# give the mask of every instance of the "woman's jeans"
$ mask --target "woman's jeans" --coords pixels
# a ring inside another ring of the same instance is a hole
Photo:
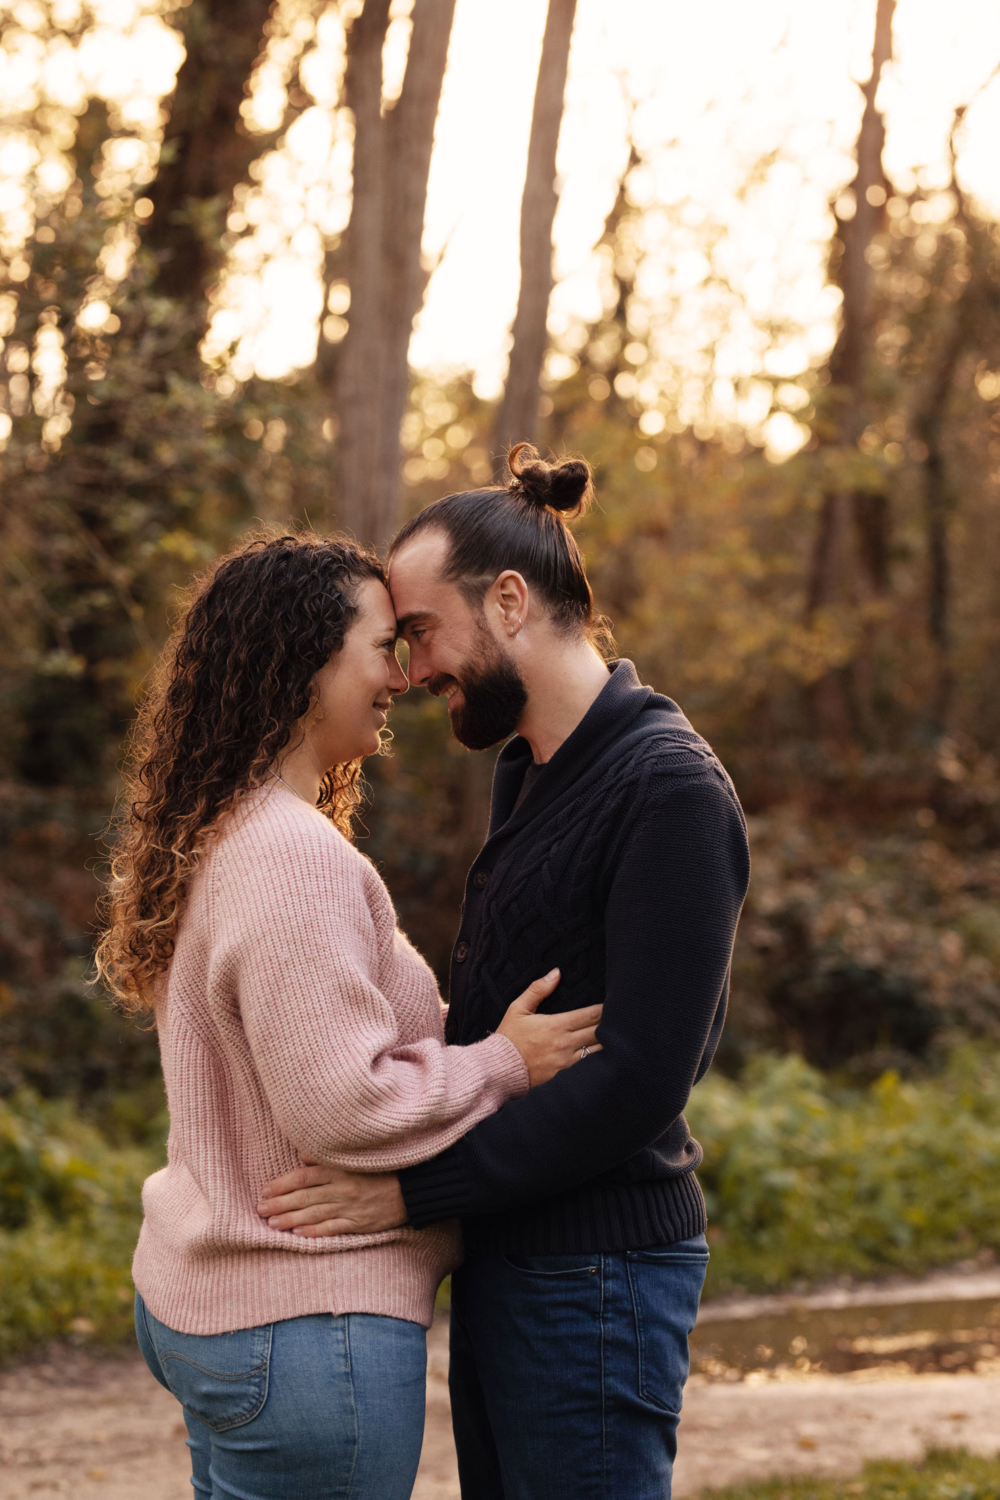
[[[702,1237],[634,1251],[553,1256],[470,1255],[452,1278],[450,1390],[463,1500],[669,1500],[682,1395],[689,1368],[688,1337],[696,1319],[708,1258],[707,1241]]]
[[[193,1466],[192,1483],[197,1500],[409,1500],[419,1461],[425,1410],[426,1338],[422,1326],[395,1318],[363,1314],[305,1316],[230,1333],[203,1336],[177,1333],[155,1319],[137,1294],[135,1312],[138,1343],[152,1373],[183,1405]]]

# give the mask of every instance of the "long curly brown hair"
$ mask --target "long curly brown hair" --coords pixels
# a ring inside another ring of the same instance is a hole
[[[194,583],[182,617],[164,652],[134,728],[117,824],[105,910],[106,927],[96,953],[97,971],[126,1013],[152,1012],[157,981],[169,963],[190,880],[210,837],[245,792],[262,784],[314,699],[314,675],[342,645],[357,613],[356,590],[366,579],[387,580],[377,556],[347,541],[305,534],[259,537],[223,558]],[[334,768],[323,780],[318,806],[348,837],[359,798],[360,760]]]

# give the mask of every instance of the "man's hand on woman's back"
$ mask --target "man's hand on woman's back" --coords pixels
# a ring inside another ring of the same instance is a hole
[[[353,1173],[333,1165],[306,1164],[265,1184],[256,1210],[272,1228],[290,1231],[304,1237],[377,1233],[406,1224],[407,1214],[396,1174]]]

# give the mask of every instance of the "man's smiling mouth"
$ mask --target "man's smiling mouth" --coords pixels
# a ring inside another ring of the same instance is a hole
[[[427,688],[431,695],[435,697],[445,697],[449,704],[456,694],[461,692],[461,685],[453,677],[443,681],[439,679],[428,683]]]

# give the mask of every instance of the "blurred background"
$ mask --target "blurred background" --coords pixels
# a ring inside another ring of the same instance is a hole
[[[596,472],[597,505],[577,528],[599,605],[645,680],[677,699],[731,770],[750,820],[755,868],[736,956],[732,1014],[717,1067],[691,1103],[714,1227],[710,1290],[775,1288],[958,1263],[987,1265],[1000,1245],[1000,198],[1000,13],[993,0],[702,0],[506,0],[190,0],[25,0],[0,6],[0,472],[0,1259],[0,1353],[55,1335],[115,1338],[127,1330],[138,1183],[161,1155],[164,1125],[155,1036],[120,1022],[88,979],[104,843],[134,703],[193,574],[257,523],[344,528],[375,545],[431,498],[498,477],[509,440],[586,456]],[[360,842],[385,875],[406,928],[445,981],[465,871],[484,833],[492,762],[452,742],[443,705],[414,690],[394,710],[394,754],[368,765],[372,796]]]

